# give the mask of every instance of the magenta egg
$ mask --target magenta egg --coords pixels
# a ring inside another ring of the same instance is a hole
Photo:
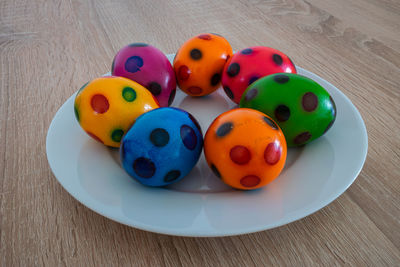
[[[176,91],[176,78],[171,64],[167,58],[160,50],[153,46],[143,43],[133,43],[120,49],[114,58],[111,71],[113,76],[121,76],[132,80],[147,88],[156,98],[162,107],[170,106],[174,99]]]

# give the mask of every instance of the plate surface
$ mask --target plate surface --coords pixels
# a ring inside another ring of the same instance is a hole
[[[331,129],[322,137],[301,148],[289,148],[287,161],[284,170],[278,178],[264,188],[252,191],[237,191],[226,186],[216,178],[207,165],[203,153],[198,163],[188,176],[179,182],[165,188],[151,188],[143,186],[128,176],[120,165],[117,149],[109,149],[87,136],[80,127],[74,116],[73,106],[75,95],[71,96],[57,112],[49,128],[46,141],[46,150],[49,164],[57,180],[75,199],[94,211],[115,221],[143,230],[166,234],[184,236],[221,236],[242,234],[260,231],[283,225],[302,218],[322,208],[340,196],[355,180],[362,168],[367,154],[368,141],[365,125],[358,111],[348,98],[334,86],[316,75],[297,66],[298,73],[317,81],[332,95],[337,107],[337,118]],[[199,121],[204,133],[212,121],[221,113],[235,107],[221,88],[207,97],[195,98],[186,95],[178,90],[173,106],[184,109],[193,114]],[[170,61],[175,55],[168,55]]]

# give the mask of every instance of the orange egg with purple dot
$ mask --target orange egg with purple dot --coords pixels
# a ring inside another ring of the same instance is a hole
[[[242,108],[237,108],[226,112],[217,117],[212,123],[207,131],[204,141],[204,150],[206,159],[208,164],[215,175],[228,185],[234,188],[245,190],[257,189],[266,185],[276,179],[283,169],[286,160],[287,152],[287,148],[286,141],[282,132],[278,125],[269,117],[263,113],[252,109]]]
[[[188,40],[181,46],[176,55],[173,62],[173,66],[179,87],[186,93],[192,96],[202,96],[210,94],[219,88],[223,69],[227,60],[232,56],[232,48],[226,39],[221,36],[216,34],[207,33],[198,35]]]
[[[74,108],[75,116],[81,127],[89,136],[105,145],[113,147],[119,147],[122,137],[132,125],[139,116],[149,111],[159,107],[158,101],[153,96],[146,88],[131,80],[121,77],[108,76],[97,78],[86,84],[79,90],[75,98]]]

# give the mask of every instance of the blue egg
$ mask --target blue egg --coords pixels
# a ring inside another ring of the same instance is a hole
[[[124,168],[131,176],[144,185],[153,186],[164,186],[179,181],[189,173],[198,161],[203,147],[203,136],[199,125],[195,118],[187,112],[178,108],[166,107],[152,110],[138,117],[134,124],[122,139],[120,150],[121,161]]]

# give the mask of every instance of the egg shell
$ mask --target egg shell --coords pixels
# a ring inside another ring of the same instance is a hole
[[[186,111],[176,108],[169,107],[156,109],[140,116],[132,127],[124,137],[121,144],[120,155],[122,164],[124,168],[131,176],[144,185],[153,186],[164,186],[178,181],[185,177],[192,169],[199,159],[203,145],[203,138],[199,124],[193,116]]]
[[[109,76],[95,79],[83,86],[78,92],[75,98],[74,108],[75,116],[83,130],[90,136],[96,140],[108,146],[115,147],[119,147],[122,137],[132,125],[139,116],[151,110],[159,107],[157,101],[148,90],[139,84],[127,78]]]
[[[112,75],[128,78],[140,84],[145,87],[155,96],[162,107],[165,107],[171,105],[174,99],[176,91],[176,80],[174,71],[170,62],[163,52],[153,46],[143,43],[134,43],[124,47],[118,51],[114,58],[111,71]]]
[[[225,183],[230,186],[237,189],[248,190],[256,189],[266,185],[278,177],[284,166],[286,159],[287,151],[286,142],[283,133],[272,119],[261,112],[252,109],[242,108],[237,108],[223,113],[214,120],[208,129],[204,141],[204,151],[207,162],[214,174]]]
[[[202,96],[210,94],[219,88],[222,73],[225,63],[232,55],[232,48],[226,39],[219,35],[209,33],[205,33],[196,36],[186,41],[179,49],[173,61],[173,65],[179,87],[187,94],[193,96]]]
[[[318,138],[328,131],[334,123],[336,116],[336,106],[334,101],[328,92],[316,82],[306,77],[296,74],[285,74],[281,73],[264,77],[256,81],[247,88],[242,97],[239,106],[245,108],[250,108],[258,110],[270,116],[274,121],[278,123],[284,134],[289,147],[297,146],[306,144]]]

